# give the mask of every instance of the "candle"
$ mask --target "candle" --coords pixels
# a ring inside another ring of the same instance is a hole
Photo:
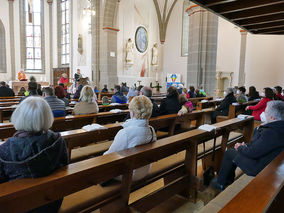
[[[158,73],[156,71],[156,81],[158,81]]]

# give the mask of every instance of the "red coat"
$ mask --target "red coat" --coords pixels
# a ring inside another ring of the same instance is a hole
[[[253,106],[249,106],[249,109],[252,110],[253,110],[253,114],[252,115],[254,116],[255,120],[259,120],[260,122],[261,118],[260,117],[261,113],[265,111],[267,103],[270,101],[272,101],[271,99],[264,97],[266,98],[262,98],[260,102],[257,105]]]
[[[69,79],[67,78],[65,78],[61,77],[59,81],[59,82],[64,84],[64,89],[67,90],[67,84],[69,83]]]

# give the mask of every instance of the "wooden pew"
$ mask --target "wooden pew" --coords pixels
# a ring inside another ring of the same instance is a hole
[[[189,98],[188,100],[192,102],[193,106],[196,106],[198,102],[201,102],[203,100],[213,100],[213,97],[199,97],[197,98]]]
[[[235,105],[231,104],[229,108],[229,112],[228,116],[217,116],[216,120],[218,121],[216,122],[219,122],[230,119],[237,117],[240,114],[242,114],[246,112],[245,109],[248,106],[255,105],[260,101],[253,100],[255,101],[251,101],[241,104]]]
[[[234,212],[243,213],[268,212],[282,212],[284,208],[283,200],[284,192],[284,150],[268,165],[255,177],[251,177],[244,174],[237,180],[206,205],[205,207],[201,209],[200,213],[213,213],[218,212],[222,213],[229,212],[236,213]]]
[[[70,205],[74,205],[74,201],[68,204],[64,203],[70,201],[72,196],[76,199],[77,194],[70,195],[81,190],[82,196],[92,196],[93,202],[86,203],[86,206],[82,205],[77,208],[69,209],[77,212],[87,208],[89,212],[98,208],[102,208],[102,212],[127,212],[129,209],[129,196],[132,191],[149,183],[146,178],[142,180],[132,184],[132,176],[133,170],[148,164],[167,157],[185,150],[184,166],[156,175],[159,179],[165,176],[171,176],[173,180],[160,189],[130,204],[130,206],[142,212],[145,212],[177,193],[185,192],[189,193],[194,189],[196,170],[196,150],[198,142],[207,137],[213,137],[211,133],[196,129],[191,131],[159,140],[157,142],[140,146],[114,153],[71,164],[58,170],[49,176],[35,179],[25,179],[17,180],[1,184],[0,201],[1,211],[6,212],[13,212],[26,211],[56,200],[68,195],[63,202],[63,206]],[[230,131],[240,127],[250,124],[253,118],[245,120],[234,119],[218,125],[223,131]],[[109,188],[101,188],[95,185],[119,175],[123,175],[122,182],[115,187]],[[158,180],[154,177],[151,177],[153,181]],[[69,212],[66,210],[61,210],[61,212]],[[85,193],[86,189],[89,193]],[[91,193],[93,189],[95,193]]]
[[[208,108],[212,108],[215,109],[217,105],[218,106],[221,102],[221,100],[210,100],[207,102],[198,102],[196,105],[196,110],[200,110]]]

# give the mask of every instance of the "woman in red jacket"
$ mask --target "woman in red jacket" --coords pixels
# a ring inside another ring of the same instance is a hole
[[[258,104],[254,106],[250,106],[246,107],[246,110],[253,110],[253,115],[255,120],[261,121],[260,114],[265,111],[266,106],[268,102],[273,100],[274,94],[273,90],[270,88],[264,88],[264,96]]]

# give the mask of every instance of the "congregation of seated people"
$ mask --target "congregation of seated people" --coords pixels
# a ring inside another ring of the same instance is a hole
[[[55,117],[66,116],[66,107],[70,102],[63,86],[49,87],[42,88],[42,96],[38,93],[40,89],[35,81],[29,81],[28,86],[28,95],[24,96],[19,105],[12,115],[11,120],[17,132],[2,145],[0,145],[0,183],[18,179],[31,177],[35,178],[49,175],[57,169],[68,164],[68,153],[64,139],[59,134],[50,130]],[[216,117],[220,115],[228,115],[230,106],[234,103],[243,103],[253,100],[259,100],[259,103],[253,106],[249,106],[245,109],[251,112],[255,119],[263,121],[262,125],[254,131],[254,135],[251,144],[237,143],[233,149],[228,149],[225,153],[218,177],[212,181],[210,186],[219,192],[223,191],[226,187],[233,183],[235,178],[235,170],[238,166],[245,174],[255,176],[279,154],[284,148],[282,137],[284,125],[284,105],[281,87],[265,88],[260,95],[252,85],[247,96],[245,87],[227,88],[224,94],[224,98],[216,109],[211,112],[211,120],[212,124],[216,122]],[[168,87],[166,96],[159,106],[153,99],[152,88],[145,86],[133,87],[129,89],[124,85],[114,85],[114,93],[111,99],[111,103],[123,104],[129,102],[129,114],[126,120],[122,125],[123,129],[117,132],[113,142],[104,155],[148,143],[154,143],[157,139],[155,131],[149,124],[149,119],[156,116],[174,114],[182,115],[193,111],[194,107],[189,98],[203,97],[207,95],[201,86],[196,89],[192,86],[188,92],[185,87],[181,89],[181,95],[175,86]],[[78,98],[72,113],[76,115],[98,113],[99,109],[94,89],[88,85],[79,85],[74,96]],[[57,212],[62,202],[61,199],[38,208],[33,212]],[[132,177],[134,181],[142,179],[149,173],[151,165],[147,165],[135,170]],[[102,96],[102,105],[109,105],[108,96]],[[104,85],[104,92],[107,91],[107,85]],[[121,181],[120,175],[116,180]]]

